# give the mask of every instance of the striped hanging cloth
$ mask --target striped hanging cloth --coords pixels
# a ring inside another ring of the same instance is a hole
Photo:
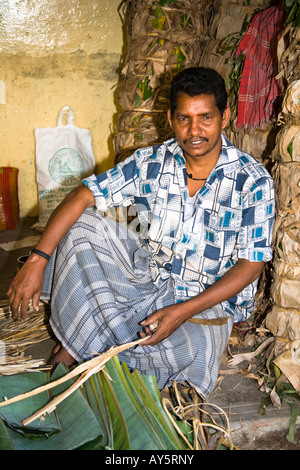
[[[285,11],[279,4],[266,9],[256,15],[252,21],[246,34],[240,43],[236,53],[236,57],[241,53],[245,55],[245,60],[240,85],[238,101],[237,118],[237,128],[259,127],[263,122],[268,122],[274,113],[276,99],[281,91],[280,83],[275,78],[278,66],[277,55],[277,47],[278,41],[284,29]]]

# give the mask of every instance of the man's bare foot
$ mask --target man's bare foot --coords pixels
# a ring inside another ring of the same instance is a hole
[[[60,363],[63,363],[68,367],[72,366],[75,362],[75,360],[62,345],[58,345],[54,350],[54,355],[49,359],[48,364],[55,366],[56,366]]]

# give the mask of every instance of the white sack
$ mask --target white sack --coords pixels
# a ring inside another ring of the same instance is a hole
[[[36,178],[38,187],[39,207],[39,221],[33,226],[38,230],[43,231],[48,219],[53,211],[69,192],[80,185],[83,178],[93,173],[95,166],[95,161],[93,152],[91,135],[89,130],[79,128],[74,125],[74,115],[72,109],[68,106],[64,106],[61,110],[58,116],[58,123],[57,127],[51,128],[36,128],[34,131],[36,143]],[[63,124],[63,117],[67,115],[67,124]]]

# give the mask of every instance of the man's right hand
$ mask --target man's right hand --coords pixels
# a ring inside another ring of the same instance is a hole
[[[37,311],[39,310],[39,300],[43,288],[44,272],[47,265],[47,260],[33,253],[32,253],[22,267],[17,273],[10,286],[7,293],[12,312],[13,318],[17,319],[20,313],[20,321],[25,321],[30,300],[32,299],[33,308]]]
[[[36,247],[37,249],[46,252],[50,257],[62,239],[81,215],[86,208],[94,206],[95,202],[92,192],[83,184],[69,193],[66,197],[52,213],[49,219],[46,227]],[[27,260],[14,279],[7,293],[14,318],[18,317],[19,311],[21,314],[21,320],[25,321],[29,303],[32,298],[34,310],[38,310],[40,296],[43,288],[44,272],[47,265],[47,260],[33,252]]]

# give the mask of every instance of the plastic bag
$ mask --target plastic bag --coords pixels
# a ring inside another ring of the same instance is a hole
[[[60,111],[58,117],[58,123],[57,127],[51,128],[36,128],[34,131],[36,143],[36,178],[38,187],[39,207],[39,220],[33,227],[39,231],[43,231],[48,220],[53,211],[65,197],[69,192],[79,186],[83,178],[93,173],[95,166],[95,162],[92,144],[92,138],[88,129],[83,129],[79,128],[74,125],[74,115],[72,109],[68,106],[64,106]],[[66,115],[67,119],[67,124],[63,124],[63,120]]]

